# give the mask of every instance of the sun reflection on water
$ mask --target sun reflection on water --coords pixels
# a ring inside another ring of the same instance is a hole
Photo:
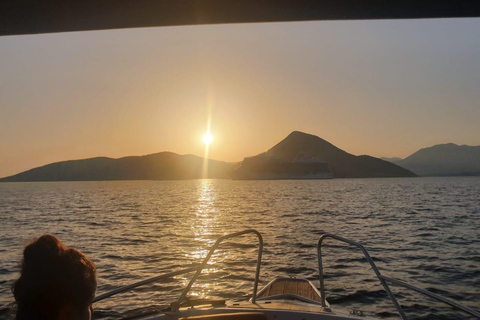
[[[197,200],[192,206],[191,218],[189,223],[193,234],[193,238],[191,251],[186,251],[185,255],[187,259],[195,263],[201,263],[215,242],[220,233],[219,224],[222,215],[215,206],[216,196],[214,180],[204,179],[199,182],[197,190]],[[198,298],[207,298],[216,286],[215,278],[205,282],[201,281],[197,281],[190,291],[188,295]],[[214,254],[211,258],[209,264],[213,266],[203,269],[201,277],[216,278],[212,276],[219,271],[216,266],[219,262],[219,254]],[[184,281],[185,285],[189,282],[188,276]]]
[[[220,245],[210,259],[208,264],[188,293],[189,299],[223,299],[222,294],[236,287],[240,297],[247,297],[251,290],[256,262],[257,248],[256,239],[248,236],[227,240]],[[227,226],[231,224],[232,214],[225,205],[225,199],[230,198],[230,192],[218,189],[219,185],[218,180],[205,179],[196,181],[187,217],[183,222],[188,239],[188,244],[182,248],[183,258],[193,264],[201,264],[214,244],[219,237],[228,233],[245,229],[245,226],[238,226],[238,230],[232,229],[228,230]],[[193,275],[192,274],[177,277],[182,287],[186,287]]]

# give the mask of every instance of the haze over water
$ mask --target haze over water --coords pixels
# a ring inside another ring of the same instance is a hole
[[[464,178],[366,179],[350,179],[303,181],[242,181],[220,180],[29,183],[0,183],[0,262],[0,304],[2,310],[13,298],[9,287],[16,277],[23,247],[27,241],[44,233],[54,234],[67,244],[81,250],[93,260],[98,269],[98,294],[133,282],[199,262],[219,235],[254,227],[263,234],[265,243],[260,288],[276,276],[294,276],[316,280],[318,276],[315,245],[321,233],[330,232],[361,242],[365,245],[384,274],[429,289],[475,308],[480,304],[480,179],[476,177]],[[327,299],[333,304],[353,308],[362,305],[361,311],[381,317],[394,317],[394,311],[373,274],[356,250],[328,246],[325,250],[325,262]],[[246,236],[213,257],[213,266],[205,272],[206,276],[191,291],[191,298],[216,297],[227,299],[246,299],[252,292],[256,253],[255,240]],[[119,318],[126,310],[173,302],[191,276],[186,275],[165,283],[143,287],[95,305],[95,317]],[[454,317],[444,309],[432,314],[432,302],[402,290],[394,290],[398,298],[409,314],[422,318]]]

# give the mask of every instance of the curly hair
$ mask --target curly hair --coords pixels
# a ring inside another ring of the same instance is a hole
[[[43,235],[25,247],[22,261],[20,278],[16,280],[12,287],[13,292],[17,306],[16,320],[56,320],[63,307],[70,305],[79,310],[90,305],[96,290],[96,270],[94,264],[82,253],[75,249],[69,249],[55,237],[51,235]]]

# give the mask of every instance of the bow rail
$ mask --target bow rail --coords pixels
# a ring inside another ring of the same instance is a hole
[[[193,272],[198,270],[201,267],[199,266],[195,267],[187,268],[180,270],[164,274],[146,279],[135,283],[118,288],[101,295],[95,297],[92,302],[94,303],[105,299],[115,295],[121,293],[125,292],[140,286],[168,279],[176,276]]]
[[[171,278],[175,276],[196,272],[185,289],[184,290],[177,301],[171,304],[171,310],[174,311],[178,310],[182,302],[186,299],[186,295],[201,273],[207,266],[210,259],[213,254],[218,248],[218,247],[224,240],[233,238],[248,234],[255,234],[259,241],[258,251],[252,301],[254,303],[256,299],[260,272],[261,260],[263,249],[263,238],[259,232],[253,229],[248,229],[243,231],[238,232],[222,236],[216,240],[215,244],[210,249],[206,257],[200,265],[186,268],[176,271],[153,277],[128,285],[118,288],[98,296],[93,299],[93,303],[94,303],[141,286],[152,283]]]
[[[172,272],[153,277],[125,286],[116,289],[98,296],[93,299],[93,303],[100,301],[120,293],[125,292],[137,287],[167,279],[176,276],[195,272],[187,286],[183,291],[177,301],[173,302],[170,306],[170,311],[176,312],[187,298],[186,297],[189,291],[204,269],[209,265],[208,263],[212,256],[224,240],[242,236],[246,234],[253,234],[257,236],[259,242],[254,285],[251,302],[255,303],[257,296],[260,270],[263,247],[263,239],[260,233],[252,228],[242,231],[222,236],[217,239],[200,265],[185,268]],[[407,316],[388,286],[389,283],[409,289],[444,303],[458,310],[480,319],[480,312],[475,310],[461,305],[442,296],[409,284],[400,280],[384,276],[380,272],[364,246],[359,243],[333,234],[325,233],[319,238],[317,246],[320,289],[321,303],[322,307],[327,309],[325,294],[324,275],[323,270],[322,253],[321,248],[325,239],[329,238],[352,245],[360,249],[397,310],[402,319],[406,320]]]
[[[218,247],[224,240],[233,238],[241,236],[247,234],[252,233],[256,235],[259,241],[258,253],[257,260],[255,277],[253,293],[252,298],[252,303],[255,303],[257,294],[259,278],[261,262],[262,255],[263,249],[263,237],[257,230],[251,229],[246,230],[226,235],[219,238],[212,247],[200,266],[196,273],[192,278],[189,283],[180,296],[177,301],[171,304],[172,311],[177,311],[185,298],[188,292],[203,270],[207,264],[211,257]]]
[[[342,242],[355,246],[360,249],[363,253],[386,292],[392,302],[400,315],[402,319],[406,320],[407,318],[402,308],[391,291],[387,282],[395,284],[417,292],[444,303],[473,316],[480,319],[480,312],[477,311],[459,304],[446,298],[431,292],[414,286],[399,280],[381,275],[373,260],[364,246],[357,242],[329,233],[324,233],[319,239],[317,247],[319,275],[321,299],[322,307],[326,307],[324,279],[321,249],[323,241],[327,238],[331,238],[336,240]]]

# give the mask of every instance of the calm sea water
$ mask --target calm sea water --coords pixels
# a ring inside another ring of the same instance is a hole
[[[261,286],[278,276],[292,276],[317,280],[316,243],[322,232],[334,233],[363,243],[384,275],[398,278],[461,302],[468,307],[480,307],[480,177],[462,178],[348,179],[306,181],[240,181],[218,180],[26,183],[0,183],[0,306],[2,319],[10,317],[4,312],[13,299],[10,288],[12,282],[17,276],[23,247],[28,241],[45,233],[51,233],[70,246],[80,249],[92,259],[98,268],[98,293],[199,262],[218,236],[248,228],[255,228],[263,234],[265,245],[261,275]],[[384,318],[395,318],[395,311],[368,265],[357,250],[339,245],[332,240],[326,240],[325,261],[327,299],[333,305],[361,311],[366,315]],[[219,297],[225,299],[247,299],[252,291],[256,254],[256,240],[250,236],[231,242],[212,258],[212,265],[191,292],[191,298]],[[190,274],[123,294],[94,306],[96,318],[119,318],[129,310],[172,302],[189,280]],[[440,308],[432,301],[399,288],[391,287],[411,318],[465,318],[461,313],[450,313],[449,308]]]

